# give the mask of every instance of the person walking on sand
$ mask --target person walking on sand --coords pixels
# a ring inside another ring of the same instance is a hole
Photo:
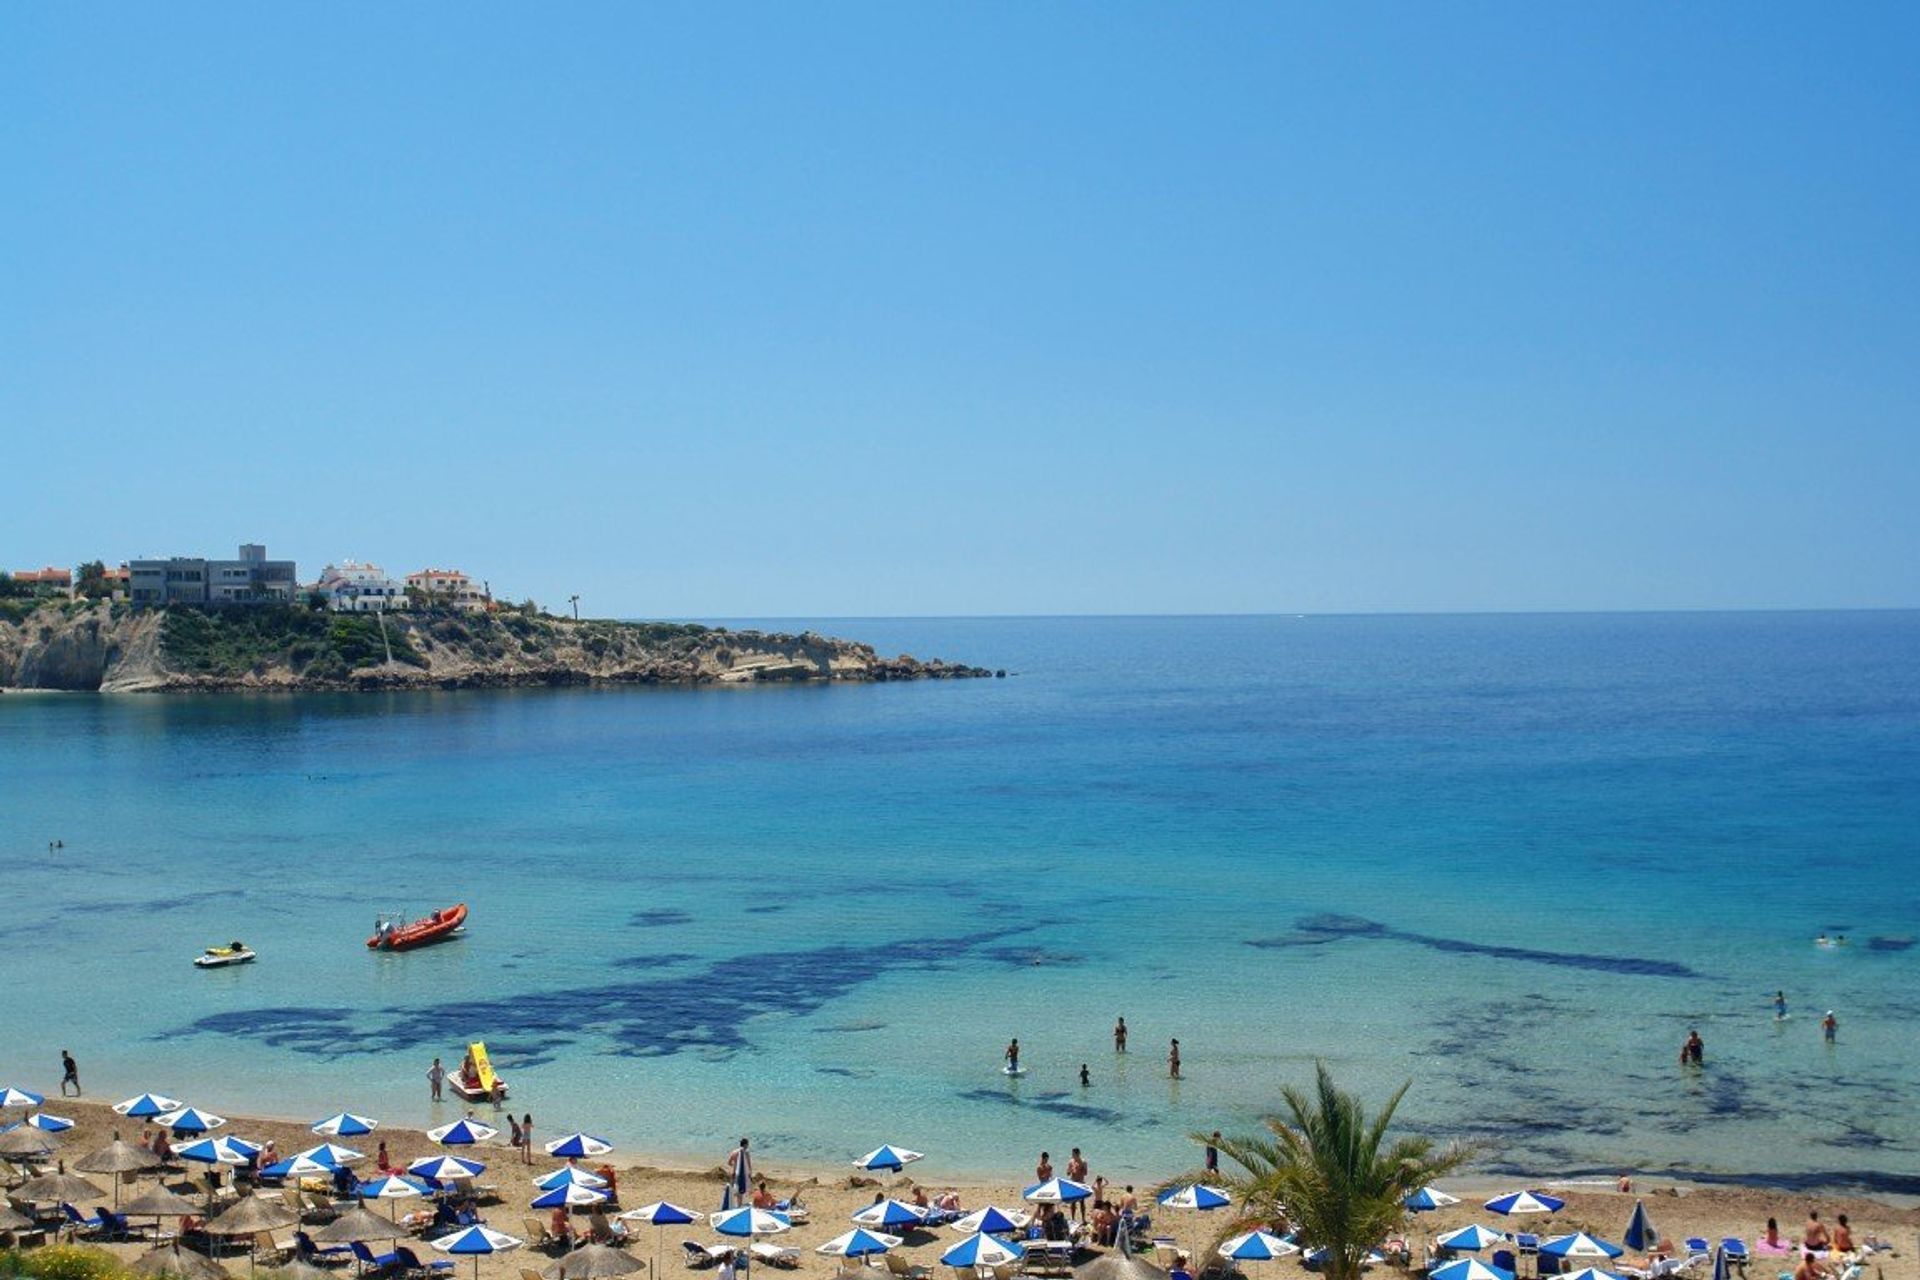
[[[1018,1039],[1016,1037],[1011,1039],[1003,1055],[1005,1059],[1008,1074],[1018,1074],[1020,1070],[1019,1064],[1020,1048]]]
[[[77,1063],[69,1050],[63,1049],[61,1053],[63,1068],[63,1075],[60,1086],[62,1096],[69,1096],[67,1090],[69,1085],[73,1086],[71,1096],[78,1097],[82,1095],[82,1091],[78,1073]]]
[[[1204,1168],[1207,1174],[1217,1177],[1219,1170],[1219,1153],[1218,1146],[1222,1137],[1220,1130],[1214,1130],[1204,1148]]]
[[[446,1073],[439,1057],[434,1057],[427,1073],[427,1077],[430,1087],[430,1102],[441,1102],[443,1097],[442,1090]]]
[[[752,1186],[753,1172],[749,1138],[742,1136],[736,1149],[730,1153],[726,1163],[730,1183],[736,1193],[736,1203],[744,1202]]]
[[[1113,1032],[1114,1048],[1116,1053],[1124,1054],[1126,1050],[1128,1031],[1123,1015],[1117,1018]]]
[[[1170,1040],[1170,1046],[1168,1054],[1168,1066],[1170,1079],[1177,1080],[1181,1078],[1181,1061],[1180,1042],[1176,1037]]]
[[[523,1113],[520,1127],[521,1133],[521,1145],[523,1156],[523,1164],[533,1164],[531,1153],[533,1142],[533,1123],[530,1113]]]
[[[1837,1021],[1834,1011],[1830,1009],[1826,1013],[1821,1025],[1824,1041],[1829,1044],[1835,1043],[1837,1034]]]

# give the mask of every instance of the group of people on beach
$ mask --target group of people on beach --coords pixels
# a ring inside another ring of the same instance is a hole
[[[1024,1073],[1020,1065],[1021,1050],[1020,1041],[1016,1037],[1011,1039],[1003,1052],[1006,1075],[1017,1076]],[[1171,1037],[1167,1057],[1168,1077],[1176,1081],[1182,1078],[1182,1060],[1180,1040]],[[1114,1053],[1124,1055],[1127,1051],[1129,1032],[1124,1016],[1116,1018],[1113,1034]],[[1079,1068],[1079,1083],[1081,1088],[1091,1088],[1092,1074],[1088,1063],[1082,1062]]]

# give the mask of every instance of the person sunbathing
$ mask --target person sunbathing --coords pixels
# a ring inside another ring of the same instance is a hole
[[[1836,1226],[1833,1231],[1831,1247],[1836,1254],[1851,1255],[1856,1249],[1847,1214],[1838,1214]]]
[[[759,1184],[752,1198],[752,1206],[757,1209],[766,1210],[771,1210],[775,1208],[777,1201],[776,1197],[772,1194],[767,1183],[763,1179]]]
[[[1767,1249],[1784,1251],[1788,1244],[1780,1237],[1777,1219],[1773,1217],[1768,1217],[1762,1239],[1762,1243]]]
[[[1793,1280],[1829,1280],[1830,1273],[1826,1267],[1819,1262],[1811,1251],[1803,1251],[1798,1265],[1793,1275]]]
[[[1830,1247],[1830,1237],[1827,1227],[1822,1223],[1817,1211],[1810,1211],[1807,1224],[1803,1231],[1802,1248],[1809,1251],[1824,1251]]]

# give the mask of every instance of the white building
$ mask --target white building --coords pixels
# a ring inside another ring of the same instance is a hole
[[[487,593],[474,585],[470,578],[458,569],[443,569],[429,568],[408,575],[406,585],[424,598],[428,604],[468,611],[485,611],[492,605]]]
[[[340,612],[378,612],[405,608],[407,604],[405,583],[389,578],[380,566],[348,558],[338,565],[327,564],[315,588],[326,599],[329,610]]]

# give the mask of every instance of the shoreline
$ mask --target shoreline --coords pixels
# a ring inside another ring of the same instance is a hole
[[[1911,1192],[1841,1182],[1813,1184],[1800,1179],[1703,1171],[1671,1172],[1585,1167],[1564,1171],[1503,1172],[1470,1166],[1445,1181],[1468,1202],[1477,1194],[1493,1195],[1522,1186],[1552,1190],[1561,1193],[1631,1199],[1616,1189],[1621,1174],[1631,1177],[1635,1195],[1667,1197],[1770,1197],[1784,1201],[1813,1200],[1856,1206],[1855,1210],[1910,1215],[1912,1225],[1920,1227],[1920,1178]],[[721,1162],[706,1163],[693,1152],[615,1145],[616,1161],[623,1169],[680,1180],[717,1182]],[[322,1140],[307,1135],[312,1121],[288,1114],[226,1112],[215,1101],[209,1107],[230,1122],[214,1135],[288,1134],[303,1146]],[[860,1175],[851,1163],[781,1157],[775,1152],[757,1159],[772,1161],[763,1172],[778,1170],[777,1183],[795,1186],[831,1185]],[[40,1110],[86,1123],[83,1127],[127,1130],[141,1125],[114,1112],[106,1096],[61,1099],[50,1093]],[[981,1169],[945,1169],[937,1164],[926,1170],[925,1185],[975,1191],[1003,1191],[1010,1185],[1005,1175]],[[514,1107],[467,1106],[449,1092],[445,1106],[506,1132],[506,1119]],[[427,1140],[425,1127],[383,1121],[368,1146],[383,1138],[403,1138],[433,1152],[442,1150]],[[485,1150],[503,1158],[509,1150],[503,1137]],[[553,1159],[542,1155],[532,1165],[537,1171]],[[606,1126],[596,1131],[617,1136],[618,1126]],[[886,1175],[911,1180],[918,1165],[903,1175]],[[542,1128],[537,1141],[555,1136]],[[280,1139],[284,1151],[296,1150]],[[182,1100],[201,1107],[194,1097]],[[1180,1172],[1169,1166],[1166,1177]]]
[[[1769,1216],[1791,1235],[1812,1208],[1827,1218],[1848,1213],[1859,1236],[1891,1240],[1898,1251],[1874,1255],[1875,1280],[1920,1280],[1920,1260],[1906,1245],[1920,1226],[1920,1209],[1898,1207],[1864,1197],[1820,1197],[1684,1185],[1645,1185],[1629,1193],[1580,1179],[1545,1183],[1568,1203],[1552,1218],[1498,1219],[1481,1209],[1481,1197],[1511,1190],[1523,1182],[1470,1175],[1442,1181],[1462,1202],[1436,1212],[1408,1216],[1404,1226],[1417,1258],[1436,1233],[1473,1223],[1552,1234],[1580,1230],[1616,1241],[1637,1200],[1642,1201],[1664,1236],[1756,1239]],[[811,1216],[787,1232],[761,1239],[760,1245],[794,1249],[791,1266],[796,1274],[826,1278],[840,1273],[839,1259],[818,1255],[816,1248],[846,1230],[849,1218],[883,1195],[908,1198],[916,1185],[931,1195],[953,1190],[967,1211],[993,1204],[1017,1209],[1028,1178],[973,1178],[941,1170],[937,1151],[898,1174],[866,1175],[848,1166],[829,1168],[782,1160],[777,1150],[755,1149],[755,1174],[778,1198],[800,1194]],[[385,1143],[395,1164],[451,1152],[484,1162],[482,1182],[495,1192],[480,1208],[488,1226],[530,1242],[527,1247],[484,1257],[470,1274],[463,1259],[458,1272],[482,1280],[521,1280],[522,1269],[543,1270],[556,1255],[530,1243],[551,1216],[530,1206],[535,1180],[562,1162],[541,1152],[529,1163],[502,1142],[450,1149],[431,1144],[419,1129],[381,1124],[372,1135],[339,1141],[371,1157]],[[616,1147],[608,1156],[584,1162],[613,1166],[621,1211],[661,1199],[709,1216],[719,1208],[726,1180],[717,1160],[703,1169],[679,1167]],[[66,1165],[105,1145],[116,1132],[129,1143],[141,1139],[143,1124],[112,1112],[110,1098],[50,1099],[50,1112],[76,1120],[48,1162]],[[702,1221],[667,1232],[633,1224],[627,1241],[634,1259],[657,1269],[652,1280],[695,1276],[681,1245],[736,1246]],[[310,1131],[310,1123],[221,1113],[215,1097],[195,1097],[229,1120],[213,1134],[274,1141],[282,1158],[325,1140]],[[1201,1251],[1225,1231],[1227,1219],[1152,1206],[1149,1185],[1136,1188],[1152,1213],[1155,1236],[1171,1236],[1183,1250]],[[941,1228],[910,1230],[894,1254],[910,1265],[932,1268],[961,1237]],[[1251,1268],[1253,1280],[1311,1280],[1297,1256]],[[107,1175],[88,1175],[109,1198],[116,1189],[124,1200],[152,1185],[150,1177],[125,1175],[117,1189]],[[411,1235],[402,1223],[394,1228],[396,1241],[432,1261],[431,1232]],[[194,1195],[206,1192],[199,1165],[161,1180]],[[149,1246],[131,1242],[96,1245],[127,1263]],[[1758,1256],[1753,1280],[1765,1280],[1775,1259]],[[416,1201],[373,1210],[383,1217],[420,1206]],[[221,1260],[230,1275],[240,1275],[241,1257],[230,1253]],[[563,1133],[541,1128],[534,1139],[541,1145]],[[1112,1253],[1098,1248],[1081,1252],[1082,1260]],[[1398,1269],[1386,1266],[1375,1273],[1385,1278]],[[354,1167],[372,1176],[370,1160]]]

